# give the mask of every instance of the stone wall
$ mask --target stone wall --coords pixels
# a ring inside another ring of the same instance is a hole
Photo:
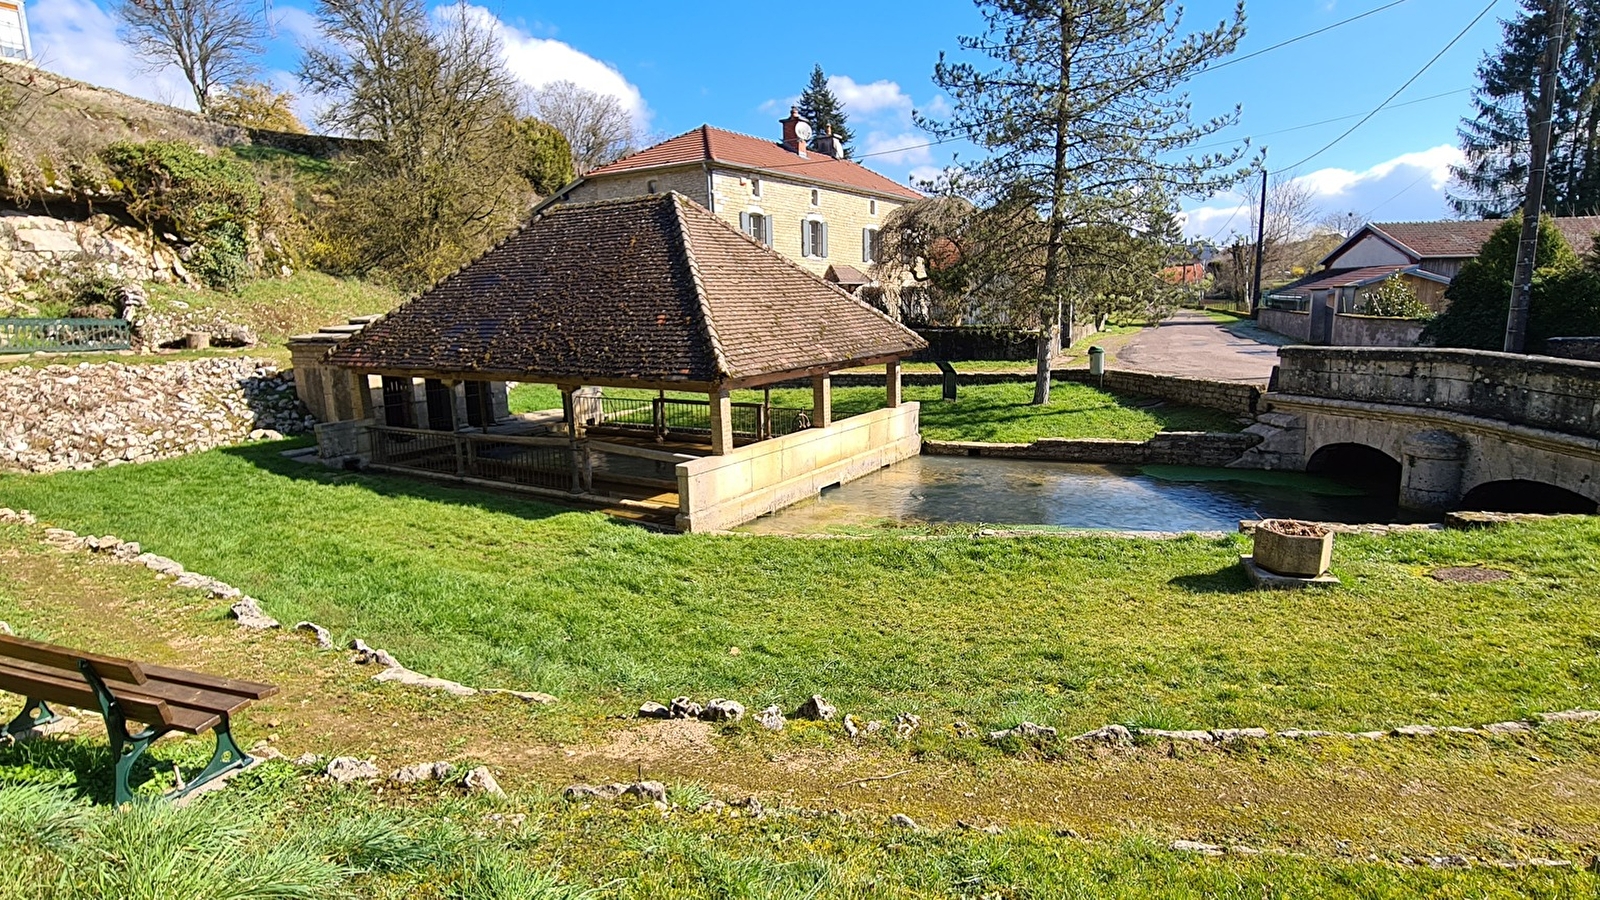
[[[1510,424],[1600,439],[1600,363],[1485,351],[1446,349],[1352,348],[1290,346],[1280,349],[1278,391],[1283,394],[1354,402],[1397,405],[1461,414]]]
[[[1253,415],[1265,385],[1174,376],[1155,375],[1121,370],[1108,370],[1103,377],[1093,376],[1085,369],[1056,369],[1051,373],[1054,380],[1086,384],[1117,393],[1155,397],[1183,404],[1218,410],[1243,416]],[[1032,381],[1032,377],[1012,372],[960,373],[957,384],[964,386]],[[883,386],[885,375],[877,373],[834,373],[830,378],[835,387]],[[937,386],[943,383],[941,373],[902,373],[902,383],[906,385]],[[809,387],[809,381],[784,382],[783,387]]]
[[[841,420],[826,428],[814,428],[744,446],[726,455],[708,456],[681,463],[676,468],[680,502],[677,524],[681,531],[700,532],[726,529],[816,495],[827,486],[845,483],[920,453],[919,404],[907,402],[899,407],[882,409]]]
[[[1310,342],[1310,325],[1311,315],[1307,312],[1274,309],[1263,307],[1258,312],[1257,323],[1262,329],[1287,336],[1302,342]]]
[[[1335,316],[1331,343],[1336,346],[1367,347],[1417,347],[1426,322],[1420,320],[1341,313]]]
[[[1600,337],[1557,337],[1546,340],[1546,351],[1549,355],[1560,358],[1596,362],[1600,362]]]
[[[933,455],[999,457],[1082,463],[1140,465],[1155,464],[1224,467],[1233,463],[1262,440],[1258,435],[1246,433],[1164,432],[1147,441],[1098,439],[1043,438],[1030,444],[924,441],[922,453]]]
[[[16,314],[29,315],[30,292],[27,284],[78,260],[90,260],[111,276],[131,282],[193,282],[175,250],[137,226],[127,224],[102,213],[74,217],[62,211],[59,217],[36,211],[5,209],[0,210],[0,292],[10,297]]]
[[[168,458],[261,437],[305,432],[314,424],[295,395],[291,373],[280,372],[269,361],[239,357],[216,358],[150,365],[112,363],[19,367],[0,372],[0,470],[43,472],[93,468]]]

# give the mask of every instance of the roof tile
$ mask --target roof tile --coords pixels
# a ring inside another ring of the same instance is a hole
[[[681,195],[667,194],[549,208],[488,253],[334,348],[327,357],[331,363],[361,370],[515,376],[517,380],[685,382],[709,383],[848,364],[875,357],[906,355],[926,344],[914,333],[744,235]]]

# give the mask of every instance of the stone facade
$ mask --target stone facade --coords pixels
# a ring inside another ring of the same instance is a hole
[[[771,217],[772,249],[816,275],[824,275],[830,265],[849,265],[870,274],[871,263],[864,259],[864,230],[880,228],[886,217],[906,200],[819,182],[812,182],[774,172],[728,168],[713,164],[709,171],[703,163],[619,173],[587,180],[568,193],[570,203],[638,196],[675,190],[709,209],[731,226],[743,229],[750,213]],[[827,225],[827,255],[802,253],[802,223],[819,220]],[[817,203],[811,201],[815,190]]]
[[[245,441],[265,430],[292,435],[310,430],[313,422],[295,396],[292,377],[265,360],[245,358],[214,358],[154,365],[90,364],[36,368],[21,366],[0,373],[0,470],[43,472],[93,468],[167,458]]]

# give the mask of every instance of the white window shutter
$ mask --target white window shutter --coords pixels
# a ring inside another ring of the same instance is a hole
[[[763,217],[763,242],[769,247],[773,246],[774,242],[774,221],[772,216],[768,215]]]
[[[801,253],[802,257],[808,257],[812,255],[812,250],[810,236],[810,222],[806,220],[802,220],[800,225],[801,239]]]
[[[872,262],[871,249],[871,229],[867,228],[862,228],[862,262],[867,263]]]
[[[824,222],[821,226],[821,251],[818,255],[825,258],[829,256],[828,225]]]
[[[742,233],[749,235],[751,231],[750,224],[750,213],[741,211],[739,221],[739,228]]]

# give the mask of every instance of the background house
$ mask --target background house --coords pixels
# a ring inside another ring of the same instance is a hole
[[[705,125],[585,174],[558,194],[561,201],[579,202],[678,192],[713,212],[719,218],[819,276],[828,277],[850,291],[865,285],[877,256],[879,228],[893,210],[923,195],[842,156],[842,145],[828,134],[815,141],[828,149],[822,152],[808,148],[810,126],[792,109],[782,124],[782,141],[766,140]]]
[[[1309,343],[1357,346],[1414,346],[1422,329],[1421,323],[1404,320],[1374,320],[1360,315],[1361,294],[1398,275],[1432,311],[1441,313],[1448,304],[1444,292],[1466,261],[1475,257],[1502,220],[1368,223],[1323,258],[1318,271],[1274,291],[1266,298],[1259,316],[1262,327]],[[1600,229],[1600,217],[1558,217],[1553,220],[1569,244],[1581,253],[1590,246]]]

